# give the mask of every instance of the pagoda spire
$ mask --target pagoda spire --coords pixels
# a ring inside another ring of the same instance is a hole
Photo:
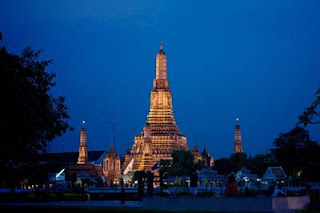
[[[169,86],[169,81],[167,75],[167,59],[162,42],[161,41],[156,57],[156,74],[153,83],[153,87],[150,98],[150,108],[145,125],[141,134],[135,137],[131,153],[132,157],[134,160],[131,168],[127,167],[129,171],[136,172],[134,171],[144,170],[148,171],[158,162],[162,159],[169,159],[173,150],[189,150],[186,137],[182,135],[176,123],[173,112],[172,99],[172,95]],[[127,161],[126,165],[131,165],[129,161]]]
[[[239,118],[236,118],[236,125],[234,131],[234,153],[242,153],[243,151],[242,144],[241,131],[239,122]]]
[[[109,151],[109,153],[115,153],[115,151],[113,143],[111,143]]]
[[[167,62],[166,55],[163,49],[163,44],[161,41],[160,45],[160,49],[157,55],[156,60],[156,80],[161,80],[159,79],[166,80],[167,78]]]
[[[129,144],[129,143],[128,141],[127,148],[125,155],[130,155],[131,154]]]
[[[197,145],[197,144],[198,143],[194,142],[193,150],[191,151],[198,152],[199,152]]]
[[[87,164],[88,162],[88,154],[87,139],[87,135],[85,125],[85,121],[82,122],[82,127],[80,133],[80,142],[79,151],[79,155],[77,163],[80,164]]]
[[[202,155],[204,156],[208,156],[209,154],[207,149],[207,145],[205,145],[204,148]]]

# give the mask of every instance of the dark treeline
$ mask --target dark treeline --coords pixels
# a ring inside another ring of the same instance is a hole
[[[0,162],[0,170],[6,172],[1,172],[0,179],[2,185],[6,187],[10,186],[13,189],[22,180],[36,180],[39,176],[38,158],[39,154],[45,152],[48,143],[58,136],[62,135],[69,129],[67,107],[65,104],[65,96],[54,97],[50,92],[51,88],[55,86],[54,78],[56,73],[45,70],[53,60],[39,60],[41,51],[34,51],[29,47],[23,50],[21,55],[10,54],[3,46],[0,50],[0,95],[1,99],[0,110],[0,133],[1,137]]]
[[[221,174],[226,175],[238,171],[241,167],[245,167],[260,177],[262,177],[268,166],[282,166],[289,177],[293,179],[299,179],[314,182],[320,181],[320,161],[319,155],[320,151],[320,147],[318,143],[310,139],[308,130],[298,126],[288,132],[280,134],[280,136],[273,141],[273,146],[268,154],[259,154],[249,158],[246,153],[237,153],[233,154],[228,158],[223,158],[215,160],[214,170],[215,169]]]

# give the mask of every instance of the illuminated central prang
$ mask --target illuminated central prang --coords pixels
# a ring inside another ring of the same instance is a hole
[[[151,92],[150,105],[150,109],[149,114],[141,135],[135,137],[133,146],[131,152],[130,162],[125,162],[124,169],[124,173],[128,172],[143,171],[141,170],[149,171],[154,164],[162,159],[171,159],[171,155],[172,151],[181,149],[188,150],[187,139],[180,132],[173,115],[172,98],[171,92],[169,88],[169,82],[167,76],[167,64],[166,55],[163,50],[163,46],[161,42],[160,46],[160,50],[157,55],[156,60],[156,76],[153,82],[153,88]]]

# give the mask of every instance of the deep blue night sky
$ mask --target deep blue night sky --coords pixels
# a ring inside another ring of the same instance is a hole
[[[56,72],[56,86],[52,94],[66,96],[71,117],[70,123],[75,129],[54,141],[51,145],[51,152],[70,151],[77,151],[79,144],[79,133],[82,120],[86,120],[87,125],[89,150],[108,149],[112,138],[112,125],[116,120],[116,149],[122,155],[128,144],[132,145],[134,136],[141,133],[149,109],[150,93],[155,72],[155,58],[161,39],[164,43],[164,49],[167,54],[169,80],[172,93],[175,118],[182,133],[187,136],[190,148],[195,141],[202,150],[205,143],[215,158],[229,156],[233,149],[233,134],[236,116],[240,118],[244,150],[249,154],[265,153],[279,134],[287,131],[294,127],[297,121],[297,117],[314,99],[314,93],[320,85],[320,1],[256,1],[193,1],[189,4],[185,1],[59,1],[19,1],[9,0],[0,2],[0,29],[3,33],[3,41],[0,45],[5,45],[11,53],[19,53],[27,46],[43,50],[42,59],[54,59],[54,63],[47,70]],[[320,141],[319,126],[310,127],[312,139]]]

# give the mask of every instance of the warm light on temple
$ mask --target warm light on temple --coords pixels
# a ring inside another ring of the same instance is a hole
[[[131,152],[132,156],[127,156],[122,170],[127,171],[130,166],[130,172],[145,170],[150,171],[153,166],[161,159],[171,159],[171,155],[172,151],[181,149],[188,150],[187,140],[185,136],[182,135],[177,125],[173,114],[172,97],[167,76],[167,60],[165,52],[163,50],[163,45],[161,41],[160,45],[160,49],[156,57],[156,75],[153,84],[153,88],[151,92],[150,104],[150,108],[146,123],[141,134],[135,137],[133,146]]]

